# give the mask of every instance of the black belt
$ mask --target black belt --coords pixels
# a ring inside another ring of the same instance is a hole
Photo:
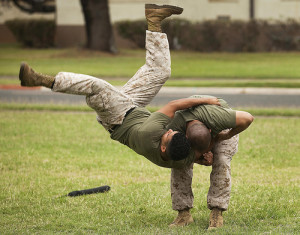
[[[116,127],[121,126],[119,125],[115,125],[113,126],[109,129],[108,130],[110,134],[114,131]],[[135,108],[135,107],[130,109],[125,113],[124,120]]]

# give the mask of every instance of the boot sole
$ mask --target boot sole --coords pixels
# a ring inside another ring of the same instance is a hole
[[[161,5],[161,6],[154,4],[145,4],[145,9],[169,9],[173,10],[172,13],[175,14],[181,14],[183,12],[183,8],[170,5]]]

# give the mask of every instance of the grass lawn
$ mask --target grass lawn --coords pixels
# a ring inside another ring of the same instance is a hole
[[[300,52],[288,53],[209,53],[189,52],[171,51],[172,63],[172,78],[167,82],[166,86],[187,86],[252,87],[300,87]],[[122,50],[116,55],[80,49],[49,49],[45,50],[29,49],[24,49],[14,45],[0,45],[0,84],[15,84],[19,83],[17,79],[11,79],[17,77],[19,71],[19,65],[21,61],[26,61],[38,71],[47,74],[55,75],[58,71],[68,71],[79,73],[87,74],[107,79],[115,85],[120,85],[125,83],[128,78],[132,77],[139,67],[143,65],[145,61],[145,50]]]
[[[81,234],[93,233],[100,234],[206,234],[209,211],[206,207],[206,196],[209,185],[209,177],[210,167],[195,166],[193,183],[195,202],[192,212],[195,222],[189,226],[171,230],[167,226],[174,218],[176,213],[172,211],[169,187],[170,170],[158,167],[121,144],[110,140],[108,135],[96,121],[94,113],[4,110],[0,111],[0,173],[1,177],[0,186],[0,234],[54,234],[58,233]],[[267,118],[257,117],[252,125],[240,138],[239,151],[232,162],[232,176],[233,180],[232,195],[229,210],[224,213],[225,227],[211,234],[299,234],[299,211],[300,179],[299,174],[300,118]],[[73,198],[59,197],[75,190],[95,187],[109,184],[112,190],[107,193],[91,195]]]
[[[67,105],[45,104],[31,104],[9,103],[1,103],[0,101],[0,110],[11,110],[44,111],[53,111],[76,112],[90,112],[94,113],[94,110],[89,107],[86,105]],[[270,116],[275,117],[273,116],[286,117],[300,117],[300,109],[294,108],[240,108],[242,109],[236,108],[238,110],[243,110],[249,112],[253,115],[266,116]],[[148,106],[147,108],[152,112],[158,111],[159,107],[154,107]]]

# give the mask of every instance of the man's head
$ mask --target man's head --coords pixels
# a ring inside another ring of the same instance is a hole
[[[195,120],[195,121],[190,122],[187,124],[187,128],[186,133],[188,139],[190,143],[192,148],[197,151],[202,152],[208,149],[209,146],[211,141],[211,135],[210,131],[204,124],[199,121]]]
[[[171,160],[178,161],[186,158],[188,155],[190,151],[190,144],[185,135],[184,134],[170,129],[162,136],[161,141],[161,150],[163,157],[167,160]]]

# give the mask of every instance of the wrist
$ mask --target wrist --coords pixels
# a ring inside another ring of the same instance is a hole
[[[230,131],[226,133],[225,136],[225,140],[230,139],[232,136]]]

